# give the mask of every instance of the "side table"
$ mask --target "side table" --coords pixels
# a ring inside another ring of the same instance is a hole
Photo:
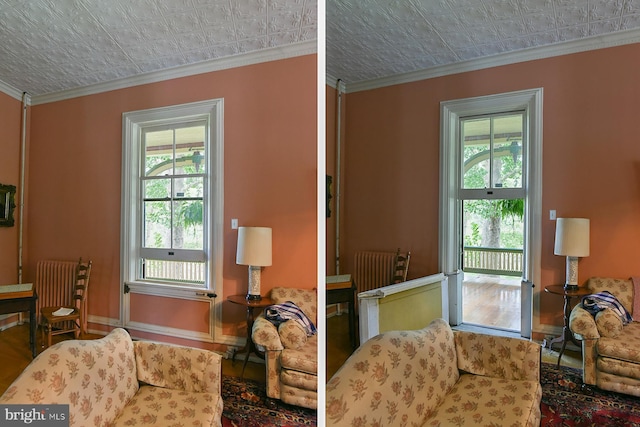
[[[227,298],[230,303],[238,304],[246,307],[247,311],[246,321],[247,325],[247,339],[244,347],[238,351],[234,351],[232,358],[232,363],[235,362],[235,357],[237,353],[246,353],[241,374],[241,378],[243,378],[245,368],[251,353],[255,354],[262,359],[264,359],[264,354],[260,353],[256,347],[252,339],[252,329],[254,321],[254,309],[262,309],[274,304],[270,298],[264,297],[260,300],[247,300],[245,295],[232,295]]]
[[[38,298],[37,294],[34,289],[27,292],[21,292],[7,293],[3,291],[0,295],[0,314],[8,314],[29,311],[30,320],[29,329],[30,348],[32,353],[32,358],[37,357],[36,342],[37,316],[36,307],[36,302]]]
[[[357,348],[356,327],[356,317],[355,296],[357,289],[355,284],[350,275],[342,275],[338,276],[326,276],[326,304],[349,303],[349,331],[350,341],[352,349]]]
[[[557,367],[559,367],[561,359],[566,347],[567,341],[573,342],[576,346],[580,347],[580,344],[576,340],[569,327],[570,314],[572,309],[571,300],[574,297],[581,297],[592,293],[588,288],[581,287],[576,290],[566,290],[563,285],[550,285],[546,287],[544,291],[552,294],[559,295],[564,297],[564,322],[562,335],[553,339],[549,342],[544,341],[544,346],[552,350],[552,346],[557,343],[562,343],[557,363]]]

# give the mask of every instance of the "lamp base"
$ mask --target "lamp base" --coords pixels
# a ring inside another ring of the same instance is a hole
[[[579,288],[577,283],[578,275],[578,257],[570,256],[566,256],[566,281],[564,287],[565,291],[577,291]]]
[[[247,301],[258,301],[262,299],[261,294],[260,288],[261,282],[261,266],[249,266],[249,270],[248,291],[246,297]]]

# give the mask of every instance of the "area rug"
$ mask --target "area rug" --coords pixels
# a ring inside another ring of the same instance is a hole
[[[316,411],[283,403],[278,400],[268,401],[265,392],[265,385],[251,380],[242,380],[236,377],[222,375],[222,394],[224,405],[222,421],[223,427],[258,427],[265,426],[288,427],[317,426],[317,416]]]
[[[566,426],[570,427],[589,426],[610,426],[621,427],[640,426],[640,399],[635,397],[601,390],[594,387],[583,388],[581,369],[565,367],[556,368],[555,364],[542,363],[541,374],[541,382],[543,390],[541,408],[542,414],[541,427],[553,427]]]

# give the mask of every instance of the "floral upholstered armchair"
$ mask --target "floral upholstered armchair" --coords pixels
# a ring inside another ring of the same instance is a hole
[[[594,316],[584,308],[582,304],[578,304],[572,309],[569,325],[574,337],[582,341],[583,375],[583,384],[594,385],[602,389],[633,395],[640,396],[640,322],[633,321],[625,325],[623,319],[610,308],[606,308],[600,311]],[[634,304],[638,303],[633,280],[594,277],[589,279],[586,285],[593,294],[605,291],[610,292],[631,316],[640,314],[634,312]]]
[[[279,399],[286,403],[313,409],[317,409],[317,335],[309,335],[307,331],[300,323],[293,319],[285,321],[276,327],[271,321],[267,320],[263,313],[254,322],[252,333],[252,338],[257,347],[265,352],[267,397]],[[303,311],[306,316],[313,324],[317,324],[317,294],[315,290],[286,288],[280,287],[271,289],[270,297],[274,304],[282,304],[288,302],[292,302]]]
[[[326,407],[326,426],[539,426],[541,416],[540,405],[542,393],[540,382],[540,345],[523,339],[493,336],[452,330],[443,319],[436,319],[423,329],[412,331],[396,331],[386,332],[370,339],[357,349],[327,384]]]

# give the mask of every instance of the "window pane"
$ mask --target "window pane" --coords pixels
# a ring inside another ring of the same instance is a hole
[[[504,116],[494,118],[493,129],[494,138],[493,151],[493,186],[505,188],[522,188],[522,135],[523,121],[521,113],[516,115]]]
[[[484,118],[480,119],[471,119],[463,121],[461,130],[463,145],[463,184],[462,188],[469,189],[480,189],[489,187],[490,153],[491,127],[491,122],[489,118]]]
[[[143,139],[144,137],[145,176],[155,176],[169,174],[173,174],[173,147],[174,141],[173,130],[150,131],[144,132]]]
[[[500,188],[522,188],[522,178],[523,172],[522,157],[523,113],[477,118],[463,119],[461,133],[462,137],[463,163],[462,168],[463,178],[462,188],[467,189]]]
[[[172,261],[144,259],[144,279],[159,280],[171,282],[175,282],[199,284],[203,284],[205,280],[205,262]]]
[[[174,179],[174,196],[176,199],[187,198],[202,198],[204,193],[204,181],[203,177],[199,176],[194,176],[196,177],[178,178]]]
[[[169,199],[171,195],[171,179],[166,179],[148,179],[143,182],[143,199]]]
[[[144,201],[144,237],[143,246],[149,248],[171,248],[171,201]]]
[[[204,231],[202,218],[203,210],[203,204],[201,200],[187,200],[183,201],[174,201],[175,215],[173,239],[173,244],[172,248],[179,249],[204,249]]]
[[[524,199],[497,199],[491,200],[482,199],[478,200],[463,200],[463,235],[465,247],[486,248],[505,248],[522,250],[524,242]],[[492,269],[497,269],[501,264],[497,263]]]
[[[193,174],[204,173],[206,164],[205,160],[205,126],[203,124],[195,126],[175,129],[176,147],[176,160],[177,174]]]

